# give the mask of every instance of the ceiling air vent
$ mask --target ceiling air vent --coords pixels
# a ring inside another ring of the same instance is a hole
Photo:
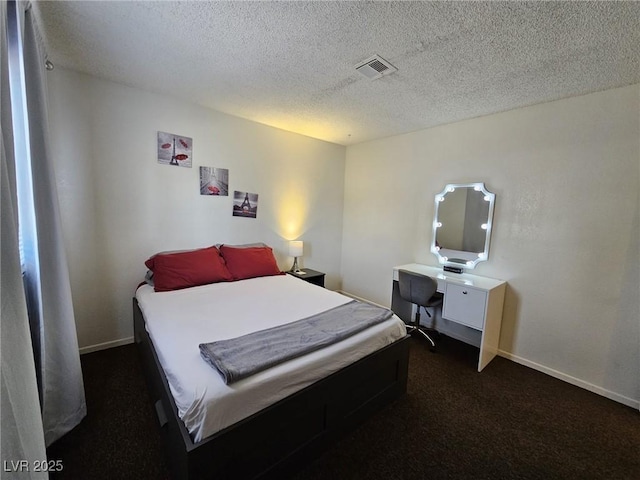
[[[385,60],[377,55],[374,56],[360,63],[355,66],[356,70],[369,79],[373,80],[397,71],[397,69]]]

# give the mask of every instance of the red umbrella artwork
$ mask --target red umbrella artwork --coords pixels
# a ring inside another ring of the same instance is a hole
[[[200,166],[200,195],[219,196],[228,196],[229,176],[229,169],[210,167],[206,167]]]
[[[158,162],[169,165],[191,167],[191,157],[192,139],[190,138],[163,132],[158,132]]]

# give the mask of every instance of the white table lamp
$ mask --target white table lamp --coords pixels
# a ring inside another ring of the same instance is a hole
[[[302,273],[298,266],[298,257],[301,257],[303,253],[303,241],[289,241],[289,255],[294,257],[294,262],[290,271],[296,273]]]

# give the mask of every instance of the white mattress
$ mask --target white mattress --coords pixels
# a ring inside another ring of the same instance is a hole
[[[153,287],[144,284],[137,290],[136,296],[146,322],[146,326],[164,370],[180,416],[195,443],[224,428],[331,374],[404,336],[406,332],[404,323],[395,315],[388,320],[329,347],[284,363],[227,386],[219,373],[201,358],[198,344],[236,337],[252,332],[298,320],[348,302],[351,298],[308,283],[289,275],[281,275],[207,285],[169,292],[154,292]]]

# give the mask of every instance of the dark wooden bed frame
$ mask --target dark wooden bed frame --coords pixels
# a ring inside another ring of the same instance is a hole
[[[196,443],[193,442],[182,420],[178,417],[176,405],[154,347],[145,327],[142,313],[134,297],[133,308],[135,341],[140,353],[146,378],[158,418],[173,479],[231,479],[284,478],[317,456],[338,438],[358,425],[372,414],[406,392],[409,351],[408,336],[403,338],[243,420]]]

